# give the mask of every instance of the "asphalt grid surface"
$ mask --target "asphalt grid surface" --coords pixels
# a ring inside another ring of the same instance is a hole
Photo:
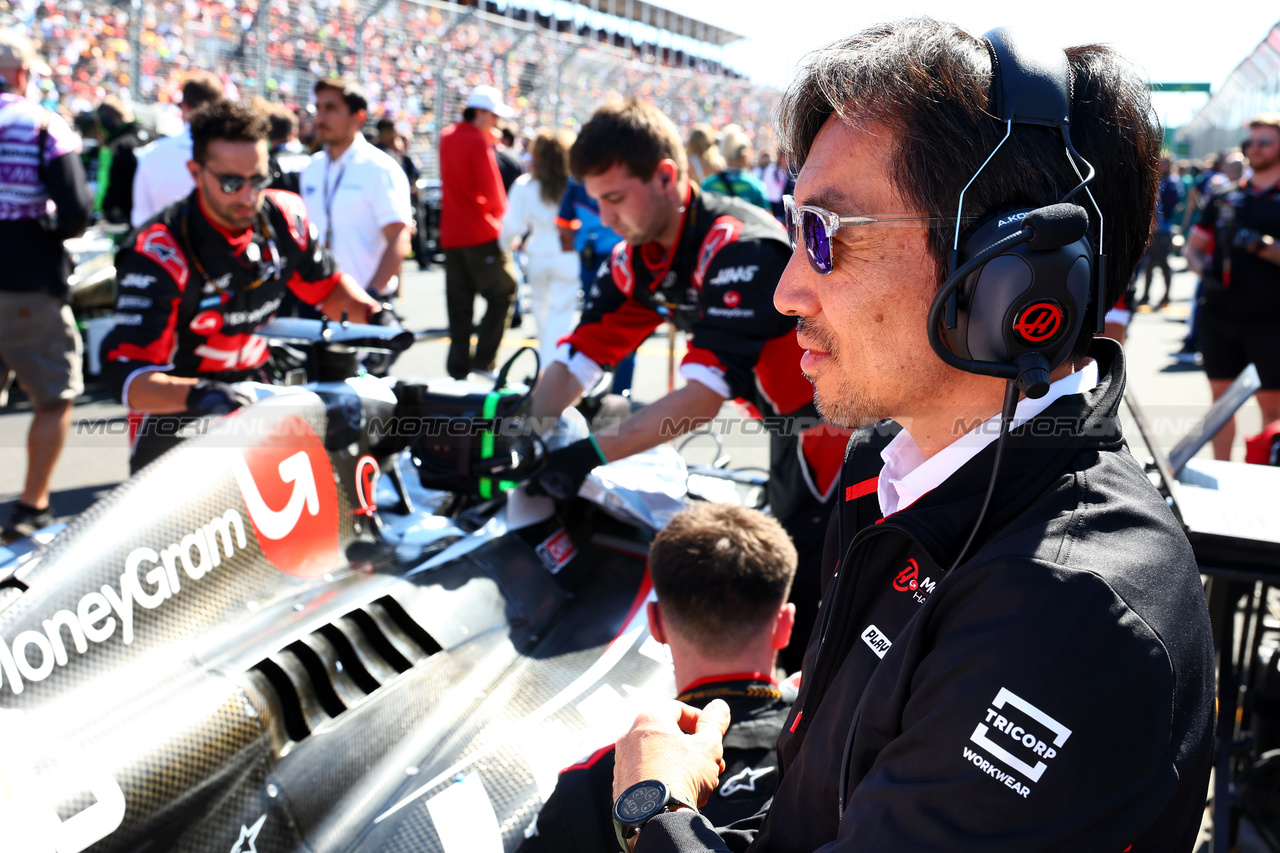
[[[1126,346],[1129,368],[1129,386],[1140,400],[1160,445],[1168,451],[1205,411],[1210,401],[1208,384],[1198,367],[1179,363],[1172,355],[1180,348],[1195,282],[1190,272],[1175,273],[1172,304],[1165,310],[1136,314]],[[53,506],[58,517],[78,514],[128,476],[128,455],[124,408],[112,401],[99,381],[86,376],[86,393],[75,402],[73,427],[53,480]],[[26,462],[25,442],[32,412],[23,395],[14,393],[8,406],[0,411],[0,519],[7,519],[11,503],[20,495]],[[441,329],[445,324],[444,276],[439,266],[421,272],[412,263],[406,266],[404,294],[400,307],[408,329]],[[632,398],[641,403],[655,400],[667,391],[669,348],[666,332],[659,330],[641,347],[637,361]],[[446,338],[421,341],[401,357],[391,372],[402,377],[445,377]],[[731,457],[730,467],[768,467],[767,439],[752,429],[732,429],[722,435],[723,451]],[[508,330],[500,355],[500,362],[523,345],[535,343],[532,317],[526,314],[522,327]],[[1240,437],[1260,430],[1260,414],[1252,402],[1239,413],[1235,458],[1244,458]],[[685,448],[685,457],[693,462],[706,463],[716,456],[713,440],[699,437]],[[739,423],[743,413],[734,403],[727,403],[721,413],[724,425]],[[677,336],[677,360],[683,352],[683,341]]]

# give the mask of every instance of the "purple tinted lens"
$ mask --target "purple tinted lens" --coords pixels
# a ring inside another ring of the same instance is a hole
[[[830,273],[832,269],[832,259],[830,242],[824,224],[818,215],[810,211],[802,211],[801,216],[801,223],[807,256],[814,269],[820,273],[825,274]]]

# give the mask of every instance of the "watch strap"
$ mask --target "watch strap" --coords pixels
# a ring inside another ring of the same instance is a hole
[[[646,823],[658,815],[676,810],[681,807],[690,809],[699,814],[697,804],[664,783],[659,782],[667,793],[666,800],[662,807],[638,824],[625,824],[616,817],[618,805],[631,791],[635,786],[628,788],[615,802],[612,817],[617,841],[623,853],[627,853],[628,849],[627,841],[636,836]],[[637,784],[649,784],[658,780],[647,780]]]

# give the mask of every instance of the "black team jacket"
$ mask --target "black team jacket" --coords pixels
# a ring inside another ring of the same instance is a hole
[[[992,466],[994,442],[933,491],[888,518],[881,518],[876,493],[882,450],[893,430],[863,430],[852,439],[842,474],[843,501],[828,537],[827,565],[839,564],[805,657],[801,690],[778,746],[783,776],[769,811],[717,832],[687,810],[658,816],[641,830],[637,851],[743,850],[754,839],[753,851],[878,851],[1164,853],[1191,851],[1203,811],[1212,754],[1214,659],[1205,596],[1191,548],[1174,518],[1122,441],[1118,412],[1124,388],[1123,354],[1115,342],[1098,338],[1089,353],[1099,362],[1100,383],[1094,390],[1061,398],[1010,435],[992,504],[971,556],[947,572],[976,519]]]

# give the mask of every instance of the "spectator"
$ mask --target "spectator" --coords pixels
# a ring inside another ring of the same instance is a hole
[[[608,261],[614,247],[623,238],[601,222],[598,203],[589,195],[581,182],[570,176],[557,219],[561,234],[562,248],[572,248],[580,254],[581,291],[586,294],[595,283],[599,267]],[[631,353],[615,365],[611,393],[629,396],[634,372],[635,354]]]
[[[692,181],[699,185],[718,170],[707,168],[703,161],[708,151],[714,149],[716,143],[714,131],[710,125],[698,124],[692,128],[685,146],[685,151],[689,166],[689,174]]]
[[[315,85],[317,135],[326,146],[323,153],[315,155],[302,174],[303,199],[326,248],[332,253],[339,267],[368,292],[381,300],[395,296],[399,285],[398,272],[409,252],[413,218],[407,177],[400,164],[368,142],[360,132],[367,118],[367,100],[362,88],[351,79],[321,78]]]
[[[1275,344],[1280,331],[1280,247],[1275,238],[1280,235],[1280,113],[1259,115],[1249,123],[1249,137],[1242,146],[1253,174],[1248,180],[1236,176],[1209,190],[1200,217],[1187,244],[1188,265],[1203,276],[1204,294],[1197,321],[1200,351],[1213,398],[1217,400],[1250,362],[1256,365],[1262,387],[1256,394],[1264,426],[1280,419],[1280,349]],[[1213,437],[1214,458],[1229,461],[1235,433],[1234,417]]]
[[[515,269],[510,255],[498,242],[507,201],[493,148],[491,133],[499,118],[513,115],[494,88],[480,85],[471,92],[461,120],[442,132],[439,149],[442,185],[440,245],[445,254],[446,294],[451,341],[447,358],[447,371],[453,378],[464,379],[472,369],[492,371],[516,289]],[[474,354],[470,345],[475,299],[478,294],[486,300],[487,307],[480,325]]]
[[[192,146],[189,123],[191,114],[202,106],[223,99],[222,82],[213,73],[198,71],[191,74],[183,84],[181,110],[185,126],[181,135],[158,139],[136,151],[138,163],[133,186],[133,204],[129,221],[135,227],[141,226],[169,205],[189,195],[194,186],[187,164],[192,160]]]
[[[1172,174],[1173,158],[1166,153],[1161,159],[1159,167],[1160,179],[1153,233],[1146,255],[1143,292],[1136,303],[1140,306],[1146,305],[1150,296],[1155,269],[1160,269],[1164,278],[1164,294],[1156,307],[1162,309],[1168,306],[1172,276],[1172,270],[1169,264],[1169,256],[1173,246],[1173,235],[1174,218],[1182,196],[1182,186],[1180,180]]]
[[[268,109],[270,156],[271,173],[274,178],[271,188],[301,194],[301,174],[309,163],[311,156],[298,138],[299,121],[294,111],[281,104],[272,104]]]
[[[514,133],[511,127],[503,125],[499,131],[499,136],[494,146],[494,150],[499,172],[502,178],[504,192],[509,192],[516,179],[526,172],[526,167],[520,155],[516,150],[516,141]]]
[[[780,151],[776,162],[765,166],[761,178],[769,208],[779,221],[784,221],[783,197],[789,193],[794,184],[790,175],[785,152]]]
[[[96,190],[95,209],[108,223],[129,225],[133,202],[133,186],[137,165],[137,150],[155,139],[155,132],[135,120],[130,107],[115,96],[107,96],[97,110],[97,117],[104,133],[104,141],[98,156],[98,181]]]
[[[749,171],[752,152],[750,142],[740,128],[728,128],[720,140],[720,147],[726,167],[705,179],[700,186],[704,190],[734,197],[739,197],[751,204],[766,210],[773,210],[766,197],[764,184]]]
[[[512,186],[500,243],[504,249],[511,248],[518,240],[527,258],[526,276],[539,338],[540,365],[545,366],[551,364],[559,339],[574,329],[581,261],[575,251],[563,249],[557,222],[560,204],[567,186],[569,170],[568,153],[574,138],[571,132],[543,130],[536,138],[532,148],[531,173],[519,177]]]
[[[773,678],[778,650],[788,644],[794,621],[794,606],[786,602],[797,559],[795,548],[777,521],[757,511],[732,505],[701,503],[676,515],[654,538],[648,561],[657,600],[647,603],[648,626],[653,638],[669,647],[680,692],[676,700],[700,709],[716,697],[729,703],[732,715],[719,788],[701,811],[716,825],[725,825],[754,814],[772,795],[777,782],[776,741],[794,696],[794,688]],[[614,746],[610,745],[561,772],[556,788],[538,815],[535,834],[520,845],[520,853],[599,853],[619,850],[611,819]]]
[[[0,150],[0,244],[6,257],[6,274],[0,278],[0,387],[8,387],[11,370],[31,402],[34,414],[28,435],[27,468],[22,492],[13,507],[4,534],[10,538],[26,536],[54,522],[50,496],[51,479],[70,427],[72,403],[82,390],[81,342],[68,301],[68,276],[72,268],[62,241],[81,232],[91,218],[92,204],[76,138],[64,120],[22,97],[34,73],[49,73],[28,40],[9,28],[0,31],[0,128],[5,144]]]

